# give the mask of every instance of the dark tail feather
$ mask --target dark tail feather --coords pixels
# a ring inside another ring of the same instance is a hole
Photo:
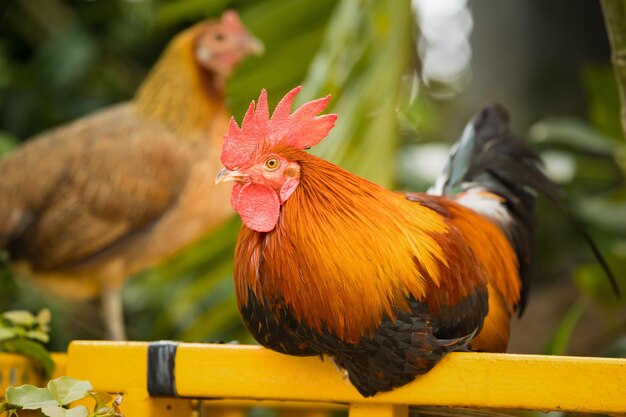
[[[565,207],[558,203],[556,204],[572,223],[577,231],[583,238],[589,246],[608,279],[609,279],[611,286],[617,298],[621,298],[621,293],[615,277],[602,254],[590,235],[586,230]]]
[[[446,195],[454,195],[459,201],[491,218],[500,225],[509,238],[518,256],[523,287],[520,308],[520,315],[523,311],[527,297],[528,285],[527,267],[532,253],[532,244],[536,223],[534,212],[536,199],[539,194],[546,196],[571,222],[588,244],[605,272],[616,294],[620,293],[614,277],[606,262],[590,236],[561,202],[562,190],[540,170],[541,161],[537,153],[530,147],[526,141],[512,134],[509,129],[509,115],[503,107],[497,104],[485,108],[467,125],[459,142],[454,146],[447,164],[430,193]],[[506,201],[502,202],[490,197],[488,193],[495,194]],[[506,209],[506,216],[501,215],[503,205]]]

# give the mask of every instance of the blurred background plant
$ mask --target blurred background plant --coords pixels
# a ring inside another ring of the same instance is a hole
[[[228,82],[229,109],[240,119],[248,103],[266,87],[272,104],[294,85],[304,84],[300,102],[332,92],[331,110],[341,115],[331,137],[314,152],[387,187],[425,191],[443,165],[450,143],[459,136],[466,121],[485,104],[499,100],[511,110],[514,130],[532,140],[545,159],[547,172],[565,188],[568,204],[597,241],[626,293],[626,229],[625,144],[619,121],[619,99],[609,59],[610,53],[599,3],[579,0],[559,6],[536,0],[511,0],[504,5],[496,0],[385,1],[381,0],[261,0],[257,1],[217,0],[12,0],[0,24],[0,155],[34,134],[107,105],[130,98],[170,37],[199,20],[220,15],[225,8],[237,9],[247,27],[266,44],[266,56],[245,62]],[[616,300],[590,252],[569,222],[548,204],[541,204],[531,300],[523,319],[514,323],[510,351],[608,355],[626,355],[626,303]],[[213,234],[157,268],[146,271],[127,283],[124,294],[130,338],[139,340],[174,339],[189,341],[252,341],[240,322],[235,306],[232,279],[233,248],[240,222],[236,217]],[[84,312],[97,312],[89,305],[78,319],[60,300],[52,300],[21,281],[12,280],[0,266],[0,311],[18,308],[36,310],[45,305],[53,309],[52,348],[63,351],[71,338],[97,338],[99,330]]]
[[[55,365],[49,353],[44,346],[49,340],[49,335],[51,316],[49,309],[42,309],[36,316],[28,311],[16,310],[4,312],[0,314],[0,352],[21,354],[29,357],[33,359],[42,372],[42,376],[46,377],[50,377],[54,371]]]

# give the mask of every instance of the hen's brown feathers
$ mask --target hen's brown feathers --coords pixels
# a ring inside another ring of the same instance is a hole
[[[205,29],[207,23],[201,23],[185,31],[172,40],[151,72],[139,88],[132,104],[137,112],[148,119],[159,121],[169,130],[187,140],[197,140],[208,133],[214,114],[225,112],[223,85],[215,85],[224,82],[218,76],[199,66],[196,59],[194,49],[196,37]],[[222,138],[216,143],[221,147]]]
[[[28,259],[35,270],[52,270],[71,267],[97,253],[126,234],[144,227],[163,213],[179,195],[189,175],[191,150],[179,145],[175,136],[154,122],[142,121],[142,129],[136,129],[139,121],[125,104],[112,108],[36,138],[7,158],[0,166],[1,183],[0,194],[11,196],[4,206],[10,202],[23,221],[24,229],[12,241],[9,248],[13,259]],[[86,139],[80,142],[73,139],[82,136]]]

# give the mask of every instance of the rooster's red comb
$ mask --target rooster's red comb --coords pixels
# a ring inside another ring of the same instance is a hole
[[[330,99],[330,95],[304,104],[291,113],[291,108],[296,95],[302,90],[300,85],[288,92],[276,107],[270,119],[266,91],[262,90],[255,109],[255,101],[251,103],[243,119],[241,128],[232,117],[227,132],[224,137],[221,159],[222,163],[229,169],[235,169],[248,163],[252,155],[261,145],[270,146],[281,143],[300,149],[306,149],[315,145],[327,136],[329,131],[333,128],[337,115],[333,114],[317,115],[325,109]]]

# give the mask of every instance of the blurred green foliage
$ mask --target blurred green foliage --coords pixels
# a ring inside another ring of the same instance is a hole
[[[32,358],[38,363],[42,370],[44,376],[49,377],[54,370],[55,365],[48,352],[42,345],[49,342],[49,334],[51,317],[49,309],[43,309],[36,316],[27,311],[16,310],[4,312],[0,314],[0,352],[15,353],[27,356]]]
[[[539,149],[563,152],[575,167],[574,176],[561,184],[567,197],[568,204],[576,216],[591,233],[613,270],[622,293],[621,300],[615,296],[601,269],[590,254],[590,250],[580,243],[581,239],[574,236],[573,244],[557,257],[574,255],[582,261],[571,263],[570,270],[580,294],[567,313],[552,339],[545,348],[546,353],[563,354],[567,352],[567,345],[578,321],[593,300],[604,309],[604,323],[598,323],[610,337],[617,340],[616,345],[622,344],[626,333],[626,325],[624,321],[626,282],[626,253],[624,249],[626,242],[626,198],[624,154],[626,145],[619,118],[619,101],[615,79],[611,68],[608,64],[604,67],[590,66],[582,71],[581,76],[588,100],[588,119],[562,118],[550,118],[539,122],[530,129],[530,136],[538,145]],[[565,244],[566,238],[559,241]]]
[[[408,1],[360,0],[261,0],[253,2],[240,0],[108,0],[86,1],[64,0],[14,0],[0,28],[0,155],[14,148],[20,140],[110,104],[130,99],[169,39],[180,30],[200,20],[220,15],[225,8],[237,9],[247,27],[266,44],[266,55],[246,61],[228,82],[229,109],[239,121],[251,99],[256,99],[262,88],[267,88],[271,105],[275,105],[285,92],[299,84],[305,85],[298,102],[333,93],[329,110],[340,114],[336,129],[314,152],[389,188],[398,185],[396,178],[412,178],[399,184],[403,188],[424,189],[431,179],[405,174],[397,162],[407,143],[419,147],[436,138],[446,123],[442,109],[451,105],[430,97],[424,85],[413,91],[418,70],[414,13]],[[560,117],[541,120],[528,131],[540,152],[561,155],[573,169],[573,176],[560,180],[573,211],[589,228],[626,291],[626,191],[623,180],[626,155],[617,110],[619,102],[609,63],[587,68],[579,75],[589,101],[587,118]],[[232,284],[232,252],[240,222],[236,217],[189,250],[185,250],[160,267],[145,272],[128,283],[124,295],[130,337],[134,339],[176,339],[188,341],[252,341],[239,320]],[[573,277],[581,295],[546,350],[555,353],[565,352],[581,311],[594,302],[605,307],[606,343],[617,341],[626,331],[623,321],[624,301],[616,302],[602,274],[582,240],[556,210],[543,203],[539,206],[541,222],[534,275],[547,281],[564,276]],[[33,306],[43,302],[26,284],[9,281],[0,268],[0,310]],[[53,326],[54,347],[63,349],[74,333],[66,328]],[[596,352],[608,349],[600,344]]]

